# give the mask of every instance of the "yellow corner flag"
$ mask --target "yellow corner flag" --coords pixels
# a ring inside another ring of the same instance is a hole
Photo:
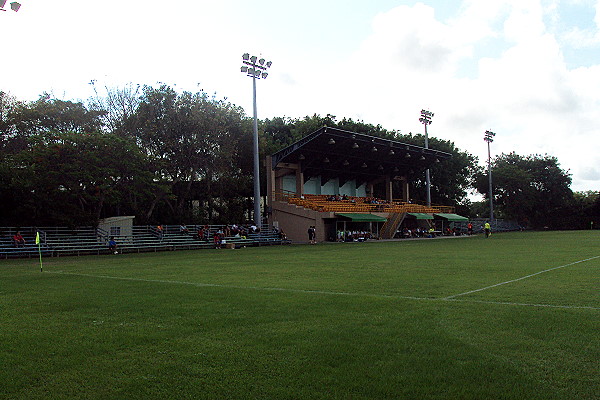
[[[40,272],[43,272],[42,258],[41,249],[40,236],[39,232],[40,231],[36,232],[35,244],[38,245],[39,258],[40,262]]]

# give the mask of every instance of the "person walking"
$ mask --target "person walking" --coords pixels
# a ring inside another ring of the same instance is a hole
[[[316,234],[316,230],[314,226],[309,226],[308,231],[307,230],[309,242],[311,244],[315,244],[316,242],[315,238]]]
[[[489,222],[487,220],[484,225],[485,237],[488,238],[491,234],[491,227]]]

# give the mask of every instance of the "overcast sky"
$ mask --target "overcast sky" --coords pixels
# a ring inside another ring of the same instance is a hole
[[[423,107],[435,113],[429,133],[477,156],[483,166],[488,154],[483,132],[490,129],[497,134],[492,146],[492,156],[513,151],[520,155],[547,154],[557,157],[562,168],[573,174],[572,190],[600,190],[600,0],[433,0],[427,1],[393,0],[258,0],[252,1],[230,0],[133,0],[113,1],[65,0],[21,0],[20,12],[0,12],[3,63],[0,72],[0,88],[23,100],[35,100],[44,90],[64,100],[84,100],[94,95],[89,81],[96,80],[99,86],[121,86],[128,83],[155,85],[162,81],[178,90],[207,91],[243,107],[252,116],[252,81],[240,72],[242,53],[249,52],[273,61],[268,79],[258,82],[258,118],[279,116],[300,117],[315,114],[347,117],[407,133],[424,131],[417,118]]]

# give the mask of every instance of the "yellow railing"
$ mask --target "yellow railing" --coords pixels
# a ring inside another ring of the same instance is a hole
[[[454,213],[454,207],[448,206],[439,206],[435,205],[429,206],[411,203],[395,200],[390,202],[374,199],[375,204],[371,203],[369,199],[364,197],[348,197],[344,200],[328,200],[332,196],[326,195],[313,195],[307,194],[301,197],[292,192],[283,191],[274,193],[274,198],[279,201],[282,201],[316,211],[321,212],[326,212],[371,213],[375,212],[398,213],[412,212],[419,213]]]

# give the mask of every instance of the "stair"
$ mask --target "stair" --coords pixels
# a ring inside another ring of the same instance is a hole
[[[386,221],[382,227],[380,233],[380,239],[392,239],[395,235],[399,226],[400,226],[404,219],[407,213],[390,213]]]

